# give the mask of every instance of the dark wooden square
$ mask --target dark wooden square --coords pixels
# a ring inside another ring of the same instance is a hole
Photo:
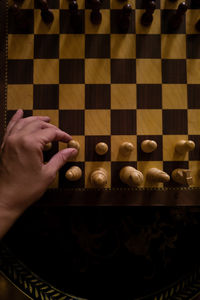
[[[176,29],[175,30],[171,27],[170,23],[173,17],[176,12],[176,10],[168,10],[166,9],[161,11],[161,33],[164,34],[181,34],[185,34],[186,32],[186,27],[185,16],[184,14],[183,19],[180,26]]]
[[[188,108],[193,109],[200,109],[200,84],[192,84],[187,86],[188,96]]]
[[[187,35],[186,40],[186,50],[187,52],[186,57],[189,58],[196,59],[200,59],[200,34],[195,34],[191,35]]]
[[[123,167],[127,166],[131,166],[135,168],[137,168],[137,163],[135,162],[111,162],[111,187],[114,188],[122,187],[126,188],[129,186],[125,184],[120,180],[120,171]]]
[[[11,34],[33,34],[34,32],[34,11],[31,9],[25,9],[21,10],[22,17],[21,19],[22,27],[19,22],[20,21],[17,21],[11,10],[12,9],[9,9],[8,16],[8,33]]]
[[[188,123],[187,110],[169,109],[171,110],[163,110],[163,134],[188,134]]]
[[[111,147],[110,136],[85,136],[85,160],[88,161],[110,161],[111,157],[111,153],[110,148]],[[108,152],[104,155],[98,155],[95,151],[95,147],[98,142],[103,142],[107,144],[108,146]]]
[[[58,142],[52,142],[52,147],[51,149],[47,151],[43,151],[43,154],[44,162],[48,162],[58,151]]]
[[[163,59],[162,62],[162,82],[165,83],[186,83],[187,81],[186,61],[187,60],[181,59]]]
[[[145,9],[147,6],[148,0],[136,0],[136,9]],[[156,9],[159,9],[160,7],[160,0],[156,0]]]
[[[163,168],[164,172],[166,172],[169,176],[170,174],[170,181],[164,184],[165,187],[178,187],[183,186],[185,185],[180,185],[180,184],[173,181],[171,177],[171,174],[173,170],[179,168],[188,169],[188,162],[186,161],[164,161],[163,164]]]
[[[134,110],[111,110],[111,134],[116,135],[127,135],[136,134],[136,111]]]
[[[59,125],[60,129],[65,131],[66,132],[71,135],[84,135],[84,111],[82,110],[60,110],[59,113]]]
[[[102,34],[95,35],[91,34],[90,35],[86,35],[85,42],[85,57],[88,58],[109,58],[110,56],[110,35]]]
[[[33,82],[33,60],[27,60],[29,59],[25,60],[8,60],[8,84],[32,84]]]
[[[140,109],[161,109],[162,107],[162,86],[159,84],[137,84],[137,108]]]
[[[141,35],[136,35],[136,58],[161,58],[161,37],[160,35],[152,34],[139,34]]]
[[[6,117],[7,115],[6,121],[7,126],[9,122],[13,116],[16,112],[16,110],[7,110],[7,112]],[[24,118],[32,116],[32,110],[23,110],[23,116]]]
[[[41,85],[34,85],[34,98],[33,105],[34,109],[58,109],[59,99],[59,85],[55,85],[51,84],[47,85],[39,84]]]
[[[84,10],[79,10],[80,18],[80,26],[79,28],[75,28],[73,25],[71,15],[69,10],[60,10],[60,33],[67,34],[80,34],[85,32],[85,17]],[[77,46],[78,48],[78,45]]]
[[[110,0],[105,0],[101,1],[101,9],[109,9],[110,7]],[[92,9],[92,3],[91,2],[93,1],[89,0],[85,0],[85,8],[88,9]]]
[[[48,5],[50,9],[59,9],[59,6],[60,0],[48,0]],[[38,0],[35,0],[34,3],[35,4],[35,8],[41,8],[41,5],[40,5]]]
[[[70,188],[68,189],[75,188],[84,188],[85,184],[85,166],[83,162],[68,162],[60,169],[59,174],[59,188]],[[70,181],[65,178],[65,174],[68,169],[73,166],[77,166],[81,168],[82,172],[82,177],[77,181],[73,181],[75,182]]]
[[[163,160],[162,145],[163,145],[162,140],[162,135],[141,135],[137,136],[137,155],[138,161],[161,161]],[[142,151],[141,146],[142,141],[144,141],[145,140],[153,140],[157,142],[157,149],[151,153],[146,153]]]
[[[85,108],[88,109],[110,109],[110,85],[102,84],[87,84],[89,85],[85,85]]]
[[[41,35],[41,34],[39,35],[35,35],[34,38],[34,58],[49,59],[55,59],[59,57],[59,35],[54,34],[50,35],[51,34],[45,35]]]
[[[136,60],[134,59],[112,59],[111,62],[111,83],[136,83]]]
[[[194,141],[195,145],[195,149],[189,152],[189,160],[198,161],[200,160],[200,135],[190,135],[189,134],[188,139]]]
[[[63,59],[59,60],[59,70],[60,82],[61,84],[68,83],[84,83],[85,79],[84,68],[84,59]]]
[[[110,14],[111,28],[111,33],[114,34],[114,33],[116,34],[123,33],[123,32],[120,27],[120,20],[122,12],[122,10],[114,10],[114,9],[110,11],[111,15]],[[133,9],[130,18],[130,25],[127,33],[135,33],[135,12]]]

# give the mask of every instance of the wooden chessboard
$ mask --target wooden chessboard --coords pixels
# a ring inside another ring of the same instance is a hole
[[[82,18],[82,30],[76,33],[69,23],[69,2],[65,0],[49,0],[48,3],[54,14],[54,22],[48,26],[42,22],[39,9],[33,0],[25,0],[22,9],[30,21],[25,32],[20,32],[10,11],[8,17],[8,76],[7,99],[7,123],[17,108],[23,108],[25,116],[36,115],[47,115],[51,117],[51,122],[69,134],[80,143],[81,147],[79,154],[75,160],[68,163],[61,169],[52,187],[57,188],[90,188],[89,174],[97,167],[104,167],[108,173],[108,183],[106,188],[127,188],[119,179],[119,172],[122,167],[128,165],[133,166],[142,172],[145,178],[147,170],[152,167],[156,167],[170,174],[175,168],[187,168],[191,169],[195,187],[200,187],[200,53],[200,35],[195,29],[195,24],[200,16],[200,8],[190,6],[179,29],[172,32],[169,27],[169,21],[181,0],[173,3],[168,0],[157,0],[153,23],[150,27],[143,27],[139,21],[144,11],[145,0],[129,1],[133,8],[130,28],[127,34],[120,33],[118,24],[121,11],[124,3],[117,0],[103,0],[102,23],[94,26],[90,20],[90,6],[83,0],[77,0]],[[175,144],[180,139],[189,139],[194,141],[196,145],[195,150],[186,155],[176,155]],[[82,170],[84,175],[79,181],[71,183],[65,179],[65,172],[71,165],[78,165]],[[159,147],[150,154],[142,153],[140,146],[143,139],[154,139]],[[119,154],[119,147],[123,141],[133,142],[135,149],[127,159]],[[102,157],[97,155],[94,150],[96,142],[106,142],[109,147],[108,153]],[[62,143],[55,143],[49,153],[44,154],[46,161],[60,149],[67,146]],[[167,183],[155,185],[160,188],[181,187],[171,180]],[[144,179],[143,187],[153,186]]]

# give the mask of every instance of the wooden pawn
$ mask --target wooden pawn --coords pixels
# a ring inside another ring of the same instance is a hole
[[[194,150],[195,146],[195,143],[191,140],[185,141],[187,140],[179,140],[176,144],[175,148],[176,152],[178,152],[180,154],[185,154],[187,152]]]
[[[147,172],[147,179],[150,181],[158,182],[162,182],[164,183],[169,181],[170,180],[170,176],[165,172],[157,168],[150,168]]]
[[[133,167],[129,166],[124,166],[120,171],[120,180],[124,183],[132,187],[141,185],[143,182],[143,174],[139,171]]]
[[[70,181],[76,181],[80,179],[82,175],[82,170],[77,166],[72,166],[70,169],[69,168],[65,174],[66,179]]]
[[[156,141],[152,140],[144,140],[141,144],[141,148],[143,152],[148,153],[150,153],[157,149],[157,145]]]

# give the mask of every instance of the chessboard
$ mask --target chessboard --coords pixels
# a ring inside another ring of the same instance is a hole
[[[45,24],[41,17],[41,10],[36,0],[21,1],[20,9],[27,21],[27,27],[21,29],[17,24],[12,11],[8,9],[8,43],[6,111],[7,123],[18,108],[22,108],[26,117],[33,115],[49,115],[52,123],[68,133],[79,143],[80,149],[77,157],[66,164],[60,171],[51,188],[62,189],[84,189],[93,188],[90,178],[91,172],[102,167],[108,175],[104,189],[131,188],[120,180],[120,171],[123,167],[130,166],[141,172],[145,178],[139,187],[143,189],[153,188],[166,189],[187,187],[187,184],[175,182],[171,177],[173,170],[178,169],[190,170],[192,179],[191,187],[200,187],[200,46],[200,35],[195,26],[200,17],[200,6],[188,2],[188,9],[179,27],[173,31],[169,25],[172,17],[181,1],[156,0],[156,8],[153,14],[153,23],[149,26],[142,26],[141,21],[147,2],[140,0],[132,0],[128,2],[132,8],[128,33],[121,32],[119,22],[123,7],[127,2],[116,0],[103,0],[101,9],[102,21],[97,25],[92,24],[90,17],[91,11],[91,2],[82,0],[77,1],[81,23],[80,29],[75,30],[70,21],[69,0],[49,0],[48,4],[55,18],[51,24]],[[152,168],[156,168],[165,172],[170,176],[170,180],[164,183],[148,180],[148,170]],[[190,152],[179,153],[174,149],[179,140],[193,141],[196,147]],[[70,181],[65,178],[66,170],[77,165],[82,171],[82,177],[76,181]],[[46,162],[58,151],[66,147],[65,143],[53,143],[52,148],[44,154]],[[158,147],[152,152],[146,153],[141,150],[141,143],[146,140],[154,140]],[[123,142],[131,143],[134,150],[124,157],[119,150]],[[95,145],[100,142],[106,143],[109,150],[103,155],[98,155],[95,151]]]

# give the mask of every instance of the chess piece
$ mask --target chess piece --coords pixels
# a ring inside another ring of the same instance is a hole
[[[187,140],[180,140],[176,143],[175,150],[175,151],[182,155],[185,154],[190,151],[194,150],[195,146],[195,143],[191,140],[185,141]]]
[[[128,32],[129,26],[130,28],[130,23],[132,11],[132,8],[130,4],[125,4],[123,8],[122,7],[122,11],[119,19],[119,26],[122,32],[124,33]]]
[[[200,19],[199,19],[196,24],[195,26],[196,30],[200,32]]]
[[[50,142],[46,144],[45,143],[43,150],[44,151],[49,151],[52,147],[52,143]]]
[[[72,166],[70,169],[69,168],[65,174],[66,179],[70,181],[76,181],[80,179],[82,175],[82,170],[77,166]]]
[[[120,147],[120,153],[125,156],[127,156],[131,154],[131,153],[134,149],[134,147],[132,143],[128,142],[123,142]]]
[[[80,145],[79,142],[77,140],[73,140],[73,139],[69,141],[68,144],[68,148],[73,148],[77,149],[78,153],[80,149]]]
[[[124,166],[120,171],[120,180],[124,183],[130,186],[130,187],[134,187],[139,186],[143,183],[143,174],[141,172],[134,168],[130,166]]]
[[[75,31],[81,31],[81,17],[80,13],[78,9],[78,5],[76,0],[72,0],[72,2],[71,0],[69,6],[70,16],[70,20],[71,24]]]
[[[42,20],[45,22],[43,23],[50,24],[54,21],[54,16],[52,12],[49,8],[47,1],[48,0],[37,0],[41,8],[41,14]]]
[[[188,185],[188,186],[193,184],[193,179],[191,175],[191,170],[187,169],[184,169],[178,168],[174,170],[173,171],[171,175],[172,179],[176,182],[180,184],[187,185]]]
[[[91,0],[92,9],[90,17],[91,22],[95,25],[99,25],[101,23],[102,19],[102,15],[100,11],[101,5],[102,5],[101,0]]]
[[[102,188],[106,186],[108,178],[107,177],[107,171],[103,168],[98,168],[94,170],[90,175],[90,181],[92,185],[93,186],[97,188]]]
[[[170,26],[172,30],[174,30],[178,29],[178,28],[181,24],[183,20],[183,16],[184,16],[188,8],[188,7],[185,2],[181,2],[183,3],[180,3],[176,12],[172,17],[170,22]]]
[[[156,8],[156,4],[155,1],[150,1],[147,3],[147,7],[145,13],[142,15],[141,20],[141,24],[144,26],[150,26],[153,20],[153,14]]]
[[[107,153],[108,149],[108,145],[106,143],[102,142],[101,142],[97,144],[95,148],[95,150],[98,155],[105,155]]]
[[[16,25],[19,29],[19,30],[23,31],[27,31],[26,30],[29,26],[29,20],[27,20],[27,19],[20,8],[18,4],[14,3],[10,8],[10,10],[12,13],[15,19]]]
[[[143,152],[148,153],[150,153],[156,150],[157,149],[157,145],[156,141],[152,140],[144,140],[141,144],[141,148]]]
[[[165,183],[169,181],[170,180],[170,176],[165,172],[157,168],[152,168],[148,169],[147,173],[147,177],[148,181],[159,182],[157,183],[161,182]]]

